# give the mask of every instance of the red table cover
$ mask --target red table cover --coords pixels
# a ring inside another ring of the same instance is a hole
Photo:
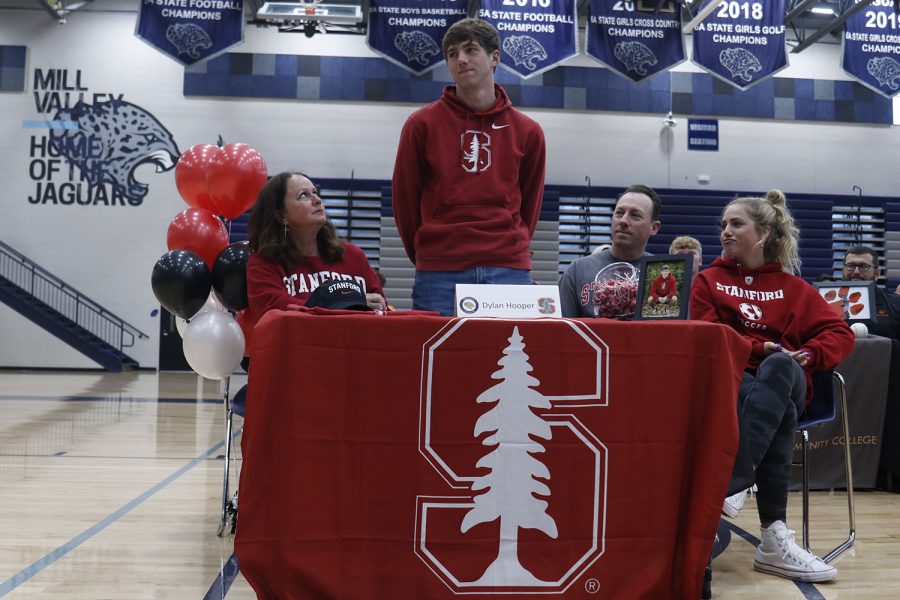
[[[498,595],[514,598],[698,599],[737,445],[736,392],[750,347],[728,327],[700,322],[619,322],[603,320],[559,320],[452,319],[428,316],[386,319],[371,315],[328,316],[272,311],[259,322],[254,337],[244,434],[238,527],[235,546],[241,570],[261,599],[416,600]]]

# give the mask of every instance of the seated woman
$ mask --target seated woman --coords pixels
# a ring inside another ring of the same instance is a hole
[[[800,581],[817,582],[835,579],[838,570],[795,544],[794,533],[785,526],[787,500],[796,424],[811,393],[810,372],[832,369],[853,350],[854,337],[848,326],[833,312],[814,288],[795,274],[799,272],[798,233],[781,191],[772,190],[763,198],[738,198],[727,205],[720,220],[723,255],[696,276],[689,306],[692,318],[729,325],[752,343],[751,355],[740,388],[738,401],[740,442],[728,494],[739,494],[727,500],[742,505],[744,491],[755,483],[758,487],[757,502],[762,534],[753,565],[756,570]]]
[[[378,275],[373,270],[363,252],[356,246],[338,237],[334,227],[327,217],[324,204],[315,186],[308,177],[300,173],[282,172],[270,179],[260,191],[248,223],[250,255],[247,266],[248,308],[247,323],[251,328],[264,313],[272,309],[285,309],[303,306],[311,291],[326,280],[345,279],[356,281],[363,289],[369,306],[377,310],[383,310],[386,304]]]
[[[302,307],[310,293],[323,282],[336,279],[348,279],[357,282],[362,288],[368,305],[375,310],[385,310],[387,305],[378,275],[371,267],[361,249],[339,237],[333,225],[327,218],[324,205],[317,189],[308,177],[300,173],[282,172],[270,179],[260,191],[248,222],[250,255],[247,266],[248,308],[237,315],[246,339],[245,352],[249,353],[252,329],[264,313],[273,309],[289,309]],[[243,407],[236,395],[234,409],[243,416]],[[245,356],[244,369],[249,364]]]

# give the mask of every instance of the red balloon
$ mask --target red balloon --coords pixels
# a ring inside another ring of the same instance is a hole
[[[215,207],[208,191],[206,179],[207,170],[210,157],[219,150],[216,146],[208,144],[200,144],[193,146],[183,153],[176,165],[175,172],[176,186],[181,196],[189,206],[215,211]]]
[[[234,219],[252,207],[260,190],[267,180],[267,167],[259,152],[246,144],[237,143],[226,145],[210,157],[206,175],[207,186],[215,208],[215,212],[229,219]]]
[[[211,270],[218,255],[229,243],[228,232],[223,222],[210,211],[202,208],[189,208],[178,214],[170,223],[167,233],[167,245],[169,250],[186,250],[199,255]]]

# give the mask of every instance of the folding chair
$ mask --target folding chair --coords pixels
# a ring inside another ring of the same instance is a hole
[[[247,388],[246,383],[235,395],[233,403],[229,397],[230,377],[226,381],[224,394],[225,426],[224,470],[221,514],[217,532],[217,537],[223,537],[230,524],[230,533],[235,534],[238,512],[237,490],[231,497],[229,488],[230,472],[230,465],[233,454],[233,404],[238,402],[242,407],[245,400]]]
[[[849,534],[845,540],[822,557],[827,564],[854,544],[856,532],[855,527],[855,511],[851,460],[849,443],[850,439],[845,381],[839,373],[826,371],[813,373],[813,397],[805,412],[798,421],[797,430],[801,435],[801,459],[793,464],[802,468],[802,529],[803,547],[811,553],[809,539],[809,468],[808,461],[809,427],[835,419],[839,409],[842,420],[842,430],[845,442],[844,447],[844,459],[847,484],[847,492],[849,519]]]

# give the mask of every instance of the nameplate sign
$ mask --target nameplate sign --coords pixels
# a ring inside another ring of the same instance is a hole
[[[558,286],[548,285],[524,285],[456,284],[455,308],[457,317],[497,317],[527,319],[552,317],[561,318],[559,291]]]

